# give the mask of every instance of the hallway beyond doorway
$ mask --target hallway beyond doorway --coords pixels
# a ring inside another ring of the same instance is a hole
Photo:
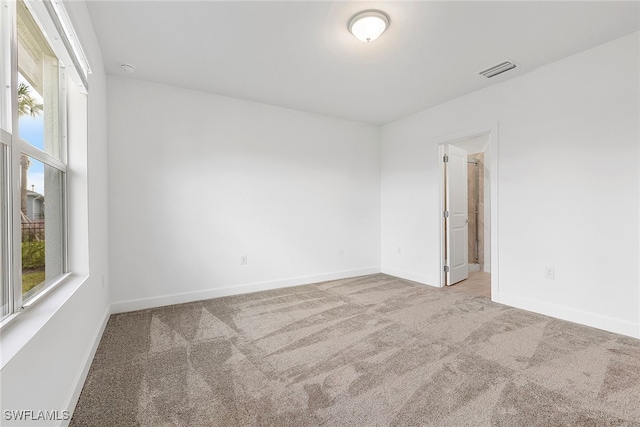
[[[474,296],[491,299],[491,274],[486,272],[470,272],[468,278],[451,286],[454,288]]]

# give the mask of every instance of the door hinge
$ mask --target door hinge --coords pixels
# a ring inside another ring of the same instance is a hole
[[[445,265],[444,268],[444,272],[447,273],[450,271],[449,266]]]
[[[443,214],[444,217],[447,218],[449,217],[449,211],[444,211]]]
[[[443,162],[445,162],[445,163],[449,161],[449,157],[446,153],[443,157]]]

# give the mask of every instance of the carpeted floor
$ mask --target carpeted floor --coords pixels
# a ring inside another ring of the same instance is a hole
[[[475,298],[454,289],[436,289],[381,274],[223,298],[111,316],[73,416],[71,426],[311,426],[315,425],[338,426],[623,426],[640,425],[640,340],[597,330]]]

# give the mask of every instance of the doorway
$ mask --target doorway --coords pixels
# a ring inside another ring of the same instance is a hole
[[[468,203],[468,269],[469,273],[476,272],[485,271],[484,255],[485,251],[484,245],[485,237],[485,202],[484,198],[485,194],[485,171],[484,148],[479,152],[467,154],[467,181],[468,195],[467,199]]]
[[[497,224],[491,214],[492,206],[497,205],[497,185],[492,179],[491,166],[495,167],[497,163],[496,148],[496,126],[444,139],[439,145],[441,165],[440,172],[441,204],[441,287],[452,286],[477,296],[496,297],[498,289],[497,276],[497,262],[491,258],[492,252],[497,253]]]

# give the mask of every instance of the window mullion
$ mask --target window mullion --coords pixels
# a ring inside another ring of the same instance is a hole
[[[19,144],[14,143],[18,138],[18,115],[14,113],[13,127],[15,131],[13,135],[14,142],[10,151],[10,163],[9,174],[10,178],[9,193],[9,199],[11,204],[11,208],[8,213],[10,222],[10,238],[11,246],[10,269],[11,287],[13,306],[11,312],[15,313],[19,311],[22,306],[22,261],[21,257],[22,251],[21,225],[20,172],[20,163],[21,153],[18,148]],[[17,87],[17,66],[16,69],[15,83],[14,87]],[[15,100],[16,106],[15,111],[17,111],[17,100]]]
[[[13,132],[12,122],[13,110],[12,88],[13,80],[13,69],[16,62],[16,43],[15,8],[15,2],[4,0],[0,0],[0,54],[2,61],[0,61],[0,130],[6,131],[10,133]],[[2,142],[8,144],[5,139],[6,135],[2,135]]]
[[[59,116],[59,136],[60,146],[59,157],[64,168],[65,169],[57,168],[66,173],[66,164],[68,163],[67,144],[67,96],[66,92],[67,88],[67,76],[66,69],[61,63],[59,66],[59,93],[58,100],[59,104],[58,108]]]
[[[21,241],[21,230],[20,217],[17,213],[15,207],[20,205],[19,173],[20,152],[16,148],[19,136],[18,132],[19,124],[17,86],[18,88],[18,43],[17,12],[16,2],[9,2],[9,8],[11,17],[10,68],[11,72],[10,85],[12,89],[10,93],[11,116],[11,146],[8,150],[8,158],[5,164],[9,167],[5,176],[9,179],[5,188],[8,193],[6,199],[9,203],[7,214],[8,241],[7,245],[9,252],[6,260],[8,264],[7,284],[11,298],[10,314],[17,313],[22,305],[22,297],[21,254],[22,250]]]
[[[14,294],[11,279],[11,254],[12,252],[10,234],[11,225],[10,218],[10,208],[11,204],[9,198],[10,192],[8,188],[10,168],[8,158],[10,151],[10,147],[0,143],[0,160],[1,164],[0,183],[0,233],[3,237],[0,243],[0,283],[3,287],[0,291],[2,296],[2,307],[0,313],[0,320],[5,316],[14,312]]]
[[[69,272],[69,266],[68,262],[69,248],[68,249],[69,238],[68,234],[69,228],[68,188],[67,181],[68,147],[67,96],[67,83],[68,83],[66,70],[64,66],[60,65],[60,70],[59,74],[60,82],[59,86],[60,90],[59,97],[59,121],[60,125],[59,129],[60,151],[59,155],[65,169],[60,169],[62,172],[62,198],[63,220],[62,225],[63,229],[62,236],[62,247],[63,245],[62,263],[64,272]]]

